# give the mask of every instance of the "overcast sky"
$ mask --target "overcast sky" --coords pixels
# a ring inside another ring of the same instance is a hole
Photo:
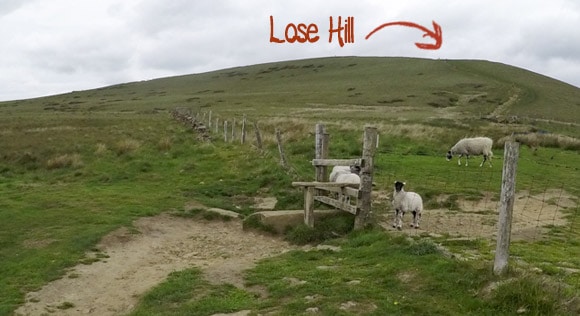
[[[497,0],[478,1],[346,0],[334,1],[210,0],[0,0],[0,101],[29,98],[96,88],[114,84],[284,60],[336,56],[397,56],[450,59],[483,59],[518,66],[580,87],[580,0],[513,1]],[[290,23],[316,24],[320,38],[316,43],[270,43],[270,16],[274,18],[273,35],[283,40],[286,25]],[[432,20],[442,27],[443,43],[439,50],[421,50],[414,43],[435,43],[431,37],[422,38],[423,32],[409,27],[395,26],[384,28],[365,40],[365,36],[381,24],[396,21],[406,21],[416,23],[432,29]],[[336,27],[338,17],[354,17],[354,42],[339,46],[337,36],[329,43],[330,16]]]

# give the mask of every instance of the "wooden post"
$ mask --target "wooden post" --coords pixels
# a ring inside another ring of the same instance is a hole
[[[359,192],[360,197],[358,201],[361,210],[355,215],[354,230],[364,229],[370,223],[372,212],[372,188],[374,165],[373,158],[376,150],[377,136],[377,129],[373,127],[365,127],[363,139],[363,149],[362,158],[364,162],[360,175],[361,181]]]
[[[328,159],[329,155],[329,146],[330,136],[328,133],[324,133],[323,136],[323,140],[322,159]],[[327,169],[328,168],[327,166],[323,166],[322,173],[325,175],[323,180],[326,181]]]
[[[232,143],[235,139],[235,129],[236,121],[234,117],[232,124],[231,139]]]
[[[228,127],[228,122],[226,121],[224,121],[224,142],[227,142],[228,134],[227,135]]]
[[[281,159],[280,162],[283,167],[286,168],[288,167],[287,162],[284,151],[282,146],[281,133],[279,129],[276,129],[276,136],[280,158]]]
[[[504,160],[500,201],[499,218],[498,226],[497,243],[493,270],[494,274],[499,275],[503,274],[508,269],[509,249],[511,231],[513,208],[515,197],[516,172],[519,153],[519,143],[512,141],[507,141],[504,147]]]
[[[212,112],[210,109],[209,113],[208,124],[208,128],[211,128],[212,126]]]
[[[325,147],[324,140],[325,128],[323,124],[316,124],[315,131],[315,159],[321,159],[328,158],[324,156]],[[315,181],[320,182],[325,181],[326,175],[326,166],[316,166],[315,175]]]
[[[313,228],[314,226],[314,191],[315,193],[314,187],[309,186],[305,188],[304,189],[304,204],[305,202],[304,208],[305,212],[304,213],[304,223],[309,227]]]
[[[254,125],[256,140],[258,149],[262,150],[262,140],[260,132],[256,122],[254,122],[253,125]]]
[[[215,129],[215,133],[218,134],[219,132],[219,118],[216,118]]]
[[[241,144],[243,144],[245,143],[246,135],[246,114],[244,114],[243,117],[241,131]]]

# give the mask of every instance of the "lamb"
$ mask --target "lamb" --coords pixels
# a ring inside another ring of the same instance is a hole
[[[454,155],[459,155],[458,160],[458,165],[461,165],[461,157],[466,156],[465,166],[468,166],[468,159],[470,155],[483,155],[483,160],[479,167],[482,167],[487,159],[490,167],[492,167],[491,159],[493,155],[492,151],[493,139],[486,137],[476,137],[474,138],[465,138],[458,141],[447,153],[446,157],[449,162]]]
[[[420,195],[414,192],[408,192],[404,191],[403,187],[405,184],[404,182],[396,181],[395,184],[395,189],[393,195],[393,199],[392,203],[395,210],[395,216],[393,224],[393,227],[402,230],[402,218],[406,211],[411,211],[413,215],[413,221],[410,226],[418,229],[422,211],[423,209],[423,204],[422,199]]]

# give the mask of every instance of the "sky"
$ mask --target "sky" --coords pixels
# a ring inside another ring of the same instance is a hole
[[[115,84],[212,71],[226,68],[297,59],[342,56],[414,57],[436,59],[473,59],[494,61],[520,67],[580,87],[580,1],[574,0],[492,0],[406,1],[376,0],[303,0],[291,1],[255,0],[1,0],[0,5],[0,101],[24,99],[98,88]],[[434,21],[441,27],[442,41],[439,49],[420,49],[414,43],[434,44],[434,38],[423,37],[424,32],[418,28],[400,25],[388,26],[365,38],[374,29],[388,22],[409,22],[431,29]],[[333,20],[332,28],[337,28],[339,17],[343,27],[348,17],[352,17],[350,31],[351,41],[341,46],[336,32],[329,33],[331,16]],[[290,43],[285,37],[287,26],[289,38],[294,37],[293,28],[303,23],[305,32],[310,28],[309,41]],[[271,42],[271,37],[286,41],[282,43]]]

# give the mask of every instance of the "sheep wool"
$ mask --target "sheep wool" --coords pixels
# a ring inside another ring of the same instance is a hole
[[[346,174],[339,174],[336,179],[336,182],[340,183],[344,183],[359,184],[359,186],[361,181],[359,175],[352,173],[348,173]]]
[[[404,182],[396,181],[393,196],[393,206],[395,210],[395,216],[393,224],[393,227],[402,230],[402,219],[404,214],[409,211],[413,213],[413,222],[409,225],[415,228],[419,228],[419,224],[423,208],[423,204],[422,199],[420,195],[414,192],[406,192],[403,188],[405,184]]]
[[[474,138],[465,138],[458,141],[447,153],[446,157],[447,161],[451,160],[454,155],[459,155],[458,160],[458,165],[461,165],[461,157],[465,156],[465,166],[468,166],[468,160],[470,156],[474,156],[483,155],[483,160],[479,167],[482,167],[487,160],[489,165],[491,168],[492,166],[491,159],[493,155],[492,151],[493,141],[491,138],[485,137],[476,137]]]
[[[349,166],[334,166],[330,174],[329,178],[329,182],[337,182],[336,180],[339,174],[347,174],[351,172]]]
[[[356,165],[351,165],[353,166],[334,166],[330,174],[329,178],[329,182],[346,182],[344,181],[338,181],[337,179],[339,175],[354,174],[358,176],[361,170],[361,167]],[[360,179],[359,177],[358,183],[360,183]],[[353,181],[355,180],[350,180]],[[353,182],[348,182],[351,183]]]

